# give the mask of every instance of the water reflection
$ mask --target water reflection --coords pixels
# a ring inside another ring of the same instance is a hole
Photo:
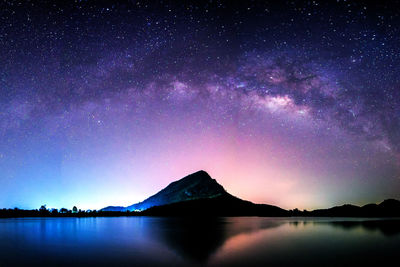
[[[384,220],[333,218],[290,218],[282,221],[285,222],[278,227],[263,229],[250,233],[240,234],[227,240],[214,256],[209,260],[208,265],[251,266],[334,266],[388,265],[392,260],[397,258],[400,241],[400,220]]]
[[[400,242],[400,220],[377,220],[314,218],[261,218],[253,217],[241,218],[194,218],[121,217],[121,218],[45,218],[6,219],[0,220],[0,266],[124,266],[147,265],[155,266],[222,265],[250,266],[255,265],[345,265],[365,263],[380,263],[396,256]]]
[[[381,219],[377,219],[369,218],[371,219],[349,218],[304,218],[304,219],[289,221],[288,224],[296,228],[300,226],[306,226],[311,223],[314,226],[323,225],[327,225],[339,228],[343,230],[359,230],[369,232],[378,232],[388,237],[393,236],[400,234],[400,219],[396,218]]]
[[[261,220],[257,218],[195,218],[191,219],[185,218],[171,218],[167,219],[161,219],[155,222],[152,232],[152,237],[165,244],[168,248],[172,249],[181,256],[193,262],[204,263],[229,239],[239,234],[255,232],[265,229],[277,227],[285,223],[284,221],[276,220]]]
[[[393,237],[400,235],[400,220],[329,219],[323,218],[316,219],[304,218],[291,219],[279,218],[235,218],[193,219],[183,219],[175,218],[167,220],[163,219],[157,222],[157,227],[154,228],[152,237],[182,257],[190,263],[197,263],[203,265],[210,265],[273,264],[280,265],[281,263],[302,265],[319,264],[327,259],[334,265],[339,264],[345,264],[346,258],[335,258],[336,253],[351,256],[351,253],[363,254],[363,249],[368,249],[368,241],[372,244],[381,238]],[[391,246],[384,250],[376,250],[372,253],[373,257],[372,261],[384,258],[388,259],[395,254],[390,252]],[[367,243],[363,244],[352,241],[353,236],[345,232],[353,232],[355,238],[362,236],[361,240],[366,239]],[[331,242],[343,243],[340,248],[325,246]],[[369,257],[364,257],[360,262],[369,263]],[[378,237],[368,235],[379,233]],[[297,241],[299,247],[293,246]],[[400,244],[398,238],[396,244]],[[234,255],[240,255],[237,259]]]
[[[340,228],[346,230],[352,230],[361,229],[370,232],[379,232],[388,237],[398,235],[400,234],[400,220],[367,220],[365,221],[337,221],[329,222],[332,226]]]

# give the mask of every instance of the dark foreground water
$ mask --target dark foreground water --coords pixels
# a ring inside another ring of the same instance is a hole
[[[391,259],[400,259],[400,220],[362,220],[358,219],[262,218],[253,217],[188,219],[145,217],[120,217],[118,218],[36,218],[0,219],[0,266],[146,266],[163,265],[167,266],[208,265],[212,266],[231,265],[244,266],[305,265],[328,266],[389,265]]]

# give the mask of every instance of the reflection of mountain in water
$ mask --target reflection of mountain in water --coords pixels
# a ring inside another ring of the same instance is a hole
[[[400,220],[369,220],[365,221],[340,221],[330,222],[330,224],[336,227],[339,227],[346,230],[351,230],[359,228],[361,228],[364,230],[371,232],[379,231],[380,232],[386,236],[392,236],[400,234]]]
[[[391,236],[400,234],[400,220],[378,220],[356,221],[322,221],[296,220],[272,219],[259,220],[260,218],[231,218],[219,218],[169,218],[167,219],[161,218],[151,228],[153,237],[158,240],[184,258],[197,263],[204,263],[224,245],[226,241],[240,234],[249,234],[255,232],[271,229],[287,224],[293,227],[300,225],[311,227],[321,224],[326,224],[346,230],[353,230],[361,228],[369,232],[378,231],[387,236]]]
[[[290,221],[289,224],[297,228],[300,225],[306,226],[309,225],[313,226],[314,225],[322,225],[324,224],[343,229],[344,230],[353,230],[360,229],[364,230],[368,232],[379,232],[387,237],[396,235],[400,234],[400,219],[396,218],[394,219],[387,219],[381,220],[377,219],[357,220],[358,219],[352,220],[326,220],[316,221],[300,220]]]
[[[260,222],[255,217],[257,223],[253,224],[249,223],[253,218],[249,218],[244,222],[238,218],[219,218],[215,217],[202,219],[198,218],[176,218],[160,219],[152,229],[152,235],[157,239],[173,250],[181,256],[189,260],[200,263],[205,263],[209,258],[213,254],[230,238],[243,233],[249,233],[269,228],[277,227],[285,223],[277,220]]]

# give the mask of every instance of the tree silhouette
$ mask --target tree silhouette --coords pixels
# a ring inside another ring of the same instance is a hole
[[[44,212],[47,211],[46,205],[42,205],[39,210],[40,212]]]
[[[65,208],[61,208],[60,211],[60,213],[66,213],[69,211]]]
[[[54,208],[54,209],[51,210],[51,213],[54,214],[58,214],[58,210]]]
[[[39,213],[42,215],[46,216],[50,214],[49,210],[47,210],[46,205],[42,205],[39,210]]]

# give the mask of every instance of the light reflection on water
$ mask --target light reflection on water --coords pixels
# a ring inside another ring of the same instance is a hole
[[[36,218],[0,219],[0,266],[40,265],[45,266],[78,265],[91,266],[184,265],[235,265],[239,266],[272,265],[340,265],[383,264],[396,256],[400,245],[400,220],[376,220],[316,218],[265,218],[251,217],[186,219],[178,218],[134,217],[121,217],[117,218]]]

